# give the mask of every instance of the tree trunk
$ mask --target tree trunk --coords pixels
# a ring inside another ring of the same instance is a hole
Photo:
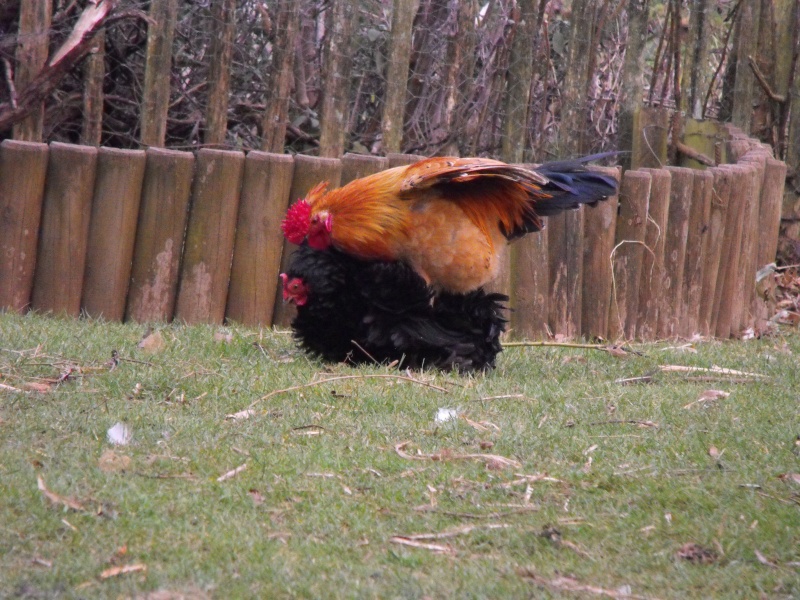
[[[148,17],[153,21],[149,24],[144,82],[142,97],[142,104],[140,141],[143,146],[163,147],[165,143],[170,91],[170,78],[172,58],[172,45],[177,16],[178,0],[152,0]]]
[[[412,26],[418,3],[412,0],[394,0],[386,77],[386,93],[382,121],[382,146],[384,153],[398,153],[402,150],[404,118],[406,101],[406,94],[408,87],[408,76],[412,37]]]
[[[18,93],[22,92],[35,78],[43,68],[48,56],[49,35],[52,12],[52,0],[29,0],[22,3],[20,11],[18,37],[19,41],[16,52],[16,68],[14,86]],[[14,139],[27,141],[42,142],[44,111],[43,100],[27,117],[14,125],[13,130]]]
[[[267,152],[282,153],[284,150],[295,56],[299,24],[299,9],[297,0],[280,0],[276,5],[275,34],[272,46],[272,62],[269,75],[269,96],[266,100],[266,108],[262,123],[263,136],[261,149]]]
[[[105,75],[105,33],[101,29],[94,38],[94,46],[86,60],[84,68],[83,107],[83,119],[80,144],[97,146],[101,144],[104,96],[103,91],[103,82]]]
[[[634,138],[637,134],[638,128],[638,115],[642,105],[644,86],[644,50],[648,34],[649,8],[649,0],[628,0],[628,36],[621,80],[618,146],[621,150],[632,150],[634,146]],[[622,154],[621,161],[624,169],[637,168],[642,165],[632,164],[633,154]]]
[[[477,3],[473,0],[451,3],[451,19],[455,11],[455,30],[449,33],[445,61],[445,76],[442,129],[449,138],[449,142],[443,149],[444,154],[460,155],[459,141],[454,134],[458,130],[462,129],[461,122],[466,111],[466,105],[472,95],[473,81],[473,70],[477,40],[475,21],[477,13]]]
[[[752,109],[754,104],[755,94],[755,77],[749,63],[749,56],[755,57],[758,42],[759,32],[760,0],[742,0],[739,5],[735,38],[735,77],[732,96],[733,102],[731,119],[733,123],[747,133],[751,130]]]
[[[230,77],[232,62],[233,45],[235,30],[235,0],[214,0],[212,7],[211,47],[209,54],[210,67],[208,76],[209,88],[208,104],[206,110],[206,124],[203,140],[206,146],[218,146],[226,143],[228,100],[230,93]]]
[[[345,127],[350,86],[351,44],[357,16],[356,5],[350,0],[334,0],[329,4],[326,30],[330,36],[327,45],[325,60],[322,109],[320,117],[320,156],[325,157],[338,158],[344,153],[346,132]]]
[[[688,49],[684,56],[683,79],[683,95],[686,111],[693,119],[702,119],[702,114],[704,94],[708,86],[708,60],[709,26],[708,18],[710,9],[708,0],[689,0],[690,18],[688,41]]]
[[[536,0],[522,0],[515,15],[517,23],[511,50],[510,64],[507,73],[505,96],[505,113],[502,143],[502,158],[507,162],[518,163],[523,161],[527,132],[526,128],[533,72],[533,55],[536,33]]]

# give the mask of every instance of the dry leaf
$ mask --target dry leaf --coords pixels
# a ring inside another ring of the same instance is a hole
[[[55,504],[60,504],[70,509],[77,511],[84,511],[85,509],[82,504],[72,499],[60,496],[50,491],[46,486],[42,477],[38,475],[37,480],[38,488],[49,501]]]
[[[213,334],[213,340],[218,343],[229,343],[233,341],[233,334],[229,332],[218,331]]]
[[[150,353],[154,353],[164,349],[165,343],[160,331],[153,331],[147,335],[139,342],[138,347]]]
[[[759,550],[755,549],[754,552],[759,563],[763,565],[768,566],[773,568],[777,568],[778,566],[777,564],[767,559]]]
[[[225,419],[234,421],[247,419],[255,415],[256,411],[253,409],[246,409],[241,411],[234,413],[226,415]]]
[[[689,408],[697,404],[704,404],[713,402],[719,399],[728,397],[730,396],[730,392],[720,390],[710,389],[703,392],[698,399],[682,407],[685,409]]]
[[[265,500],[263,496],[257,489],[253,488],[248,491],[248,494],[251,498],[254,504],[254,505],[258,506],[264,503]]]
[[[125,455],[118,454],[110,449],[106,449],[102,454],[99,460],[99,466],[100,470],[106,473],[111,473],[125,471],[131,466],[131,458]]]
[[[101,580],[125,574],[139,572],[143,572],[147,570],[147,566],[145,564],[137,563],[138,564],[123,565],[110,568],[103,571],[100,575]]]
[[[40,382],[27,382],[22,385],[22,389],[28,391],[32,391],[42,393],[46,393],[52,390],[52,384]]]
[[[800,486],[800,473],[785,473],[778,476],[779,479],[786,482],[792,482]]]
[[[686,543],[676,552],[676,556],[681,559],[700,564],[710,564],[718,560],[718,555],[716,551],[708,548],[706,548],[694,543]]]

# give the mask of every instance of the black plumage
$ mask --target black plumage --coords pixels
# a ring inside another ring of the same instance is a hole
[[[428,367],[473,371],[494,367],[496,355],[501,351],[499,336],[505,330],[504,305],[508,296],[479,290],[463,295],[441,293],[433,300],[433,292],[409,266],[399,262],[363,261],[335,250],[318,251],[302,245],[293,255],[283,284],[301,279],[307,292],[306,302],[299,306],[292,324],[293,334],[303,349],[327,361],[354,363],[390,363],[398,360],[398,366],[415,368]]]

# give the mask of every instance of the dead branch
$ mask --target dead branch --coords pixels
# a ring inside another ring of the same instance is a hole
[[[777,94],[771,87],[752,56],[748,56],[749,65],[759,83],[764,91],[771,100],[784,104],[786,101],[786,96]]]

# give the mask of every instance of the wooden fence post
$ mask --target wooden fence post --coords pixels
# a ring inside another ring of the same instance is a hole
[[[513,337],[525,339],[543,339],[547,337],[548,329],[550,290],[549,285],[548,246],[548,229],[545,228],[539,232],[530,234],[515,242],[513,246],[514,256],[514,266],[511,276],[511,285],[512,289],[511,300],[510,326]]]
[[[737,299],[732,327],[732,334],[738,334],[754,325],[754,315],[750,312],[755,298],[755,281],[757,269],[756,263],[758,258],[759,234],[758,228],[761,191],[764,169],[763,162],[745,160],[739,163],[747,169],[747,178],[748,194],[745,201],[744,220],[742,231],[742,241],[740,249],[741,256],[738,282]]]
[[[121,322],[124,316],[131,272],[131,264],[136,234],[136,229],[146,157],[144,151],[107,148],[99,148],[94,190],[88,236],[82,298],[82,309],[90,316]]]
[[[691,202],[688,218],[688,226],[683,284],[683,291],[680,333],[687,337],[701,333],[700,322],[700,309],[702,300],[704,273],[706,262],[707,241],[709,232],[714,176],[710,171],[695,170]]]
[[[48,146],[41,143],[5,140],[0,145],[0,311],[9,310],[22,313],[29,309],[37,254],[37,247],[48,158]]]
[[[549,266],[550,274],[549,324],[553,333],[560,338],[571,339],[578,337],[581,332],[584,221],[585,215],[583,208],[573,211],[568,211],[552,217],[547,217]]]
[[[651,340],[656,338],[658,330],[658,316],[663,287],[664,271],[664,253],[670,198],[671,176],[669,171],[662,169],[642,169],[651,175],[651,190],[648,211],[648,220],[645,235],[645,245],[649,250],[643,254],[642,270],[639,291],[638,314],[636,329],[637,335],[641,340]]]
[[[203,322],[221,324],[224,319],[234,242],[242,175],[245,157],[242,152],[202,149],[197,154],[197,163],[192,191],[192,199],[184,249],[176,307],[175,318],[190,323]]]
[[[650,168],[660,168],[667,164],[667,145],[670,122],[670,114],[668,109],[661,107],[643,107],[638,110],[636,117],[638,128],[634,136],[631,154],[631,169]]]
[[[608,321],[612,290],[612,255],[618,218],[618,195],[614,195],[592,207],[584,207],[585,213],[583,252],[583,264],[581,333],[585,338],[608,338]],[[615,167],[597,167],[592,169],[614,177],[619,181],[621,176],[620,168]]]
[[[388,158],[375,156],[351,153],[346,153],[341,159],[342,166],[341,185],[343,186],[352,181],[384,170],[388,168],[389,162]]]
[[[289,197],[289,205],[304,197],[311,188],[322,181],[329,181],[329,190],[340,186],[342,171],[342,164],[340,159],[296,155],[295,160],[295,165]],[[273,325],[288,327],[295,313],[294,307],[283,303],[282,294],[282,288],[279,284],[276,293],[276,299],[274,304]],[[288,268],[290,258],[296,247],[284,240],[283,245],[280,271],[285,272]]]
[[[154,148],[146,150],[146,165],[143,183],[126,312],[126,319],[142,322],[167,321],[172,320],[177,292],[179,268],[186,226],[195,158],[193,153]]]
[[[609,329],[608,338],[613,341],[622,338],[631,339],[635,337],[643,256],[646,250],[644,246],[651,185],[651,174],[644,171],[629,171],[624,172],[620,189],[619,202],[619,214],[617,218],[615,236],[615,248],[613,252],[613,273],[611,297],[608,321]]]
[[[271,326],[280,268],[283,238],[280,226],[287,207],[295,162],[291,155],[275,154],[251,151],[245,161],[244,173],[226,313],[228,319],[240,322],[248,326]]]
[[[425,158],[423,156],[411,154],[393,153],[387,153],[386,157],[388,161],[388,168],[413,164]]]
[[[658,337],[673,337],[681,334],[682,299],[683,277],[685,262],[689,212],[693,190],[693,170],[681,167],[666,167],[671,176],[669,211],[665,236],[664,259],[665,269],[658,320]]]
[[[722,256],[714,303],[717,317],[715,331],[715,336],[726,340],[731,336],[732,330],[734,297],[738,288],[737,279],[740,268],[740,252],[746,196],[748,192],[747,175],[743,172],[744,168],[733,165],[724,165],[731,173],[732,184],[722,243]]]
[[[37,260],[32,293],[32,308],[41,312],[49,312],[77,317],[79,313],[86,254],[87,238],[95,176],[97,149],[93,147],[72,145],[54,142],[50,146],[46,183],[42,212]]]
[[[699,329],[702,336],[715,335],[719,306],[715,304],[717,288],[721,283],[721,262],[728,208],[730,203],[732,184],[732,175],[729,169],[716,167],[709,170],[713,177],[711,204],[709,227],[705,241],[702,291],[700,300]]]

